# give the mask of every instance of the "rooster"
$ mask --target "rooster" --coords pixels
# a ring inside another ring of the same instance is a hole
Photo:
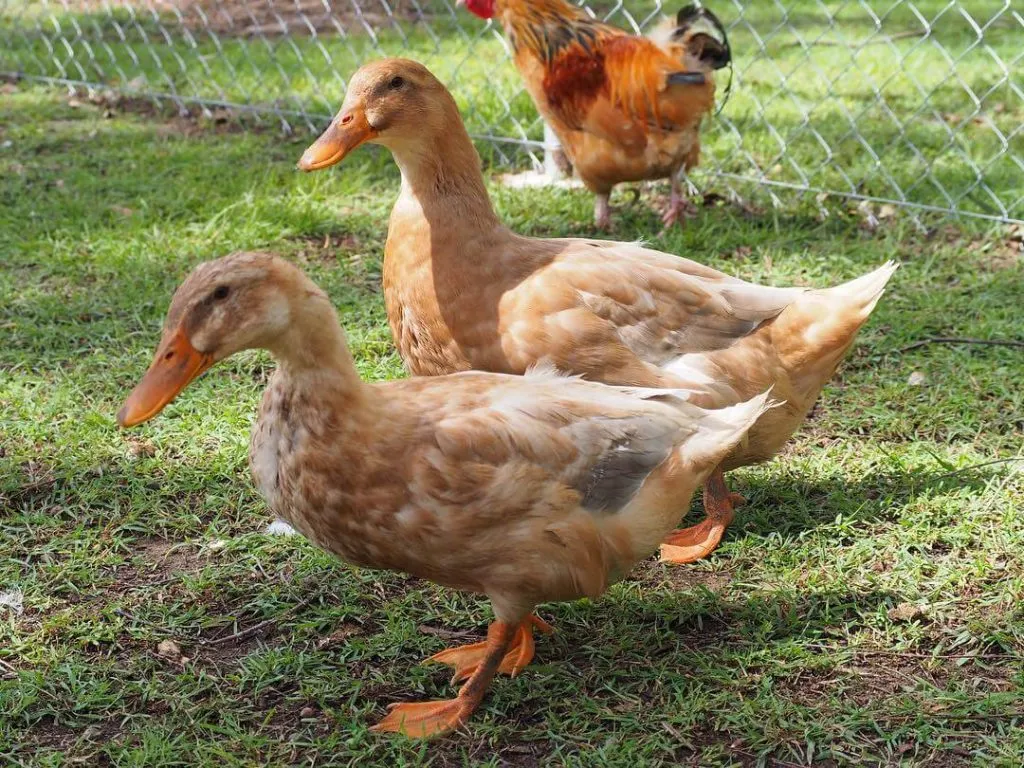
[[[672,200],[662,219],[667,227],[683,218],[692,205],[682,196],[681,173],[698,165],[700,150],[699,125],[714,106],[713,71],[725,67],[732,60],[726,34],[719,20],[708,10],[689,5],[678,12],[675,21],[667,18],[647,37],[638,37],[592,18],[586,11],[563,0],[461,0],[469,11],[484,19],[499,18],[512,47],[515,62],[541,115],[551,125],[582,182],[595,194],[595,223],[604,230],[610,226],[609,196],[613,187],[621,182],[670,178]]]

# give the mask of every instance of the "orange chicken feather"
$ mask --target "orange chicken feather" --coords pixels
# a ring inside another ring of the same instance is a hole
[[[455,667],[455,680],[467,680],[455,698],[445,701],[395,704],[374,730],[402,732],[415,738],[441,735],[466,723],[497,673],[516,675],[533,658],[533,631],[550,629],[531,612],[538,603],[597,596],[656,548],[693,492],[768,405],[766,393],[726,409],[704,410],[671,390],[610,387],[540,371],[524,377],[476,372],[372,384],[361,382],[329,298],[295,266],[270,254],[240,253],[198,266],[175,293],[153,362],[117,416],[123,427],[152,419],[204,370],[242,349],[267,348],[278,361],[251,433],[250,463],[254,479],[273,510],[319,546],[345,560],[366,567],[403,571],[456,589],[486,594],[496,613],[486,641],[443,651],[429,660]]]
[[[666,225],[678,220],[688,206],[681,193],[680,173],[698,165],[700,150],[699,124],[715,105],[713,71],[730,63],[730,51],[724,29],[712,12],[690,6],[680,10],[674,22],[667,19],[648,37],[639,37],[593,19],[586,11],[563,0],[466,0],[466,9],[483,18],[499,18],[513,49],[515,62],[538,109],[557,134],[566,153],[586,187],[596,194],[595,219],[600,228],[610,223],[608,200],[613,186],[619,182],[670,178],[673,196],[664,218]]]

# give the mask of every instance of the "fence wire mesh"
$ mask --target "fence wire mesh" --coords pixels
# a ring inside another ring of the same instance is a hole
[[[1024,96],[1020,72],[1024,49],[1024,16],[1011,0],[791,0],[709,0],[705,3],[726,22],[734,52],[734,79],[729,102],[707,128],[703,165],[693,178],[700,185],[713,182],[740,196],[754,184],[778,200],[776,189],[814,193],[819,201],[831,194],[891,204],[1012,221],[1024,219]],[[487,160],[504,166],[543,165],[544,129],[512,63],[501,30],[445,0],[0,0],[0,73],[78,86],[105,87],[207,110],[243,110],[278,121],[284,130],[319,130],[341,102],[349,75],[364,61],[386,55],[404,55],[424,61],[452,90]],[[593,14],[639,34],[677,7],[650,0],[626,3],[591,2]]]

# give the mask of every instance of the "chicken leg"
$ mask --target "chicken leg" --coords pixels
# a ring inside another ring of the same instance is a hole
[[[662,218],[663,224],[666,230],[676,223],[684,223],[686,219],[695,216],[697,212],[696,206],[682,194],[682,184],[678,174],[674,174],[671,178],[671,190],[669,206]]]
[[[729,492],[725,484],[722,469],[716,469],[705,483],[703,501],[706,518],[701,523],[684,529],[674,531],[666,537],[660,548],[660,557],[661,561],[680,564],[693,562],[706,556],[717,547],[726,529],[734,518],[734,508],[743,504],[745,500],[741,495]]]
[[[489,626],[485,655],[454,699],[437,701],[397,703],[390,705],[388,714],[370,730],[380,732],[399,732],[411,738],[429,738],[445,734],[461,726],[478,707],[516,637],[530,619],[518,624],[496,621]]]
[[[509,649],[498,668],[497,673],[515,676],[532,661],[534,654],[533,632],[534,628],[547,635],[554,631],[552,627],[534,614],[530,614],[516,629]],[[489,651],[489,640],[444,650],[426,659],[425,663],[438,662],[452,666],[455,671],[451,682],[456,683],[471,677],[477,670]]]
[[[611,229],[611,224],[610,193],[595,193],[594,214],[596,228],[603,231],[607,231]]]

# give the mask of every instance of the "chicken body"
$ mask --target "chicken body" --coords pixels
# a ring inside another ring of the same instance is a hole
[[[699,164],[701,122],[714,106],[713,71],[730,63],[730,53],[722,26],[710,12],[689,6],[655,29],[651,37],[638,37],[590,17],[584,10],[563,0],[467,0],[467,8],[482,18],[498,17],[513,48],[515,63],[539,112],[554,130],[581,180],[595,195],[595,222],[603,229],[610,224],[609,196],[613,187],[621,182],[670,178],[673,194],[664,223],[677,222],[686,205],[681,192],[680,173]]]

